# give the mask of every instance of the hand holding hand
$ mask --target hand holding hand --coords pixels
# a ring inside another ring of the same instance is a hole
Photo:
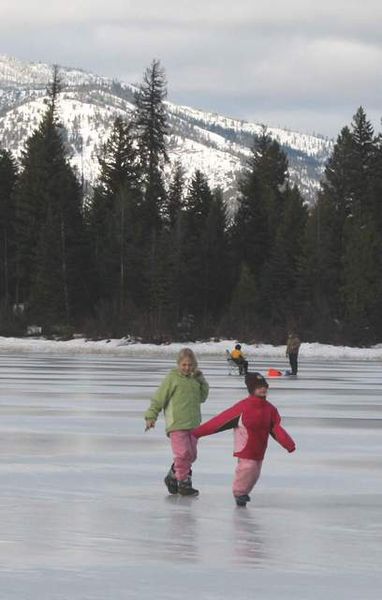
[[[146,422],[146,426],[145,431],[149,431],[148,430],[155,427],[155,420],[151,419],[146,419],[145,422]]]

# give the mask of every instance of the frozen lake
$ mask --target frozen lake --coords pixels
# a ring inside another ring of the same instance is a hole
[[[169,497],[162,481],[171,459],[162,418],[155,430],[144,434],[143,413],[156,386],[174,363],[173,358],[153,357],[74,356],[2,353],[0,363],[0,600],[115,600],[136,599],[267,600],[378,600],[382,593],[382,375],[381,362],[301,360],[299,379],[272,379],[269,398],[279,409],[284,425],[297,442],[297,451],[290,455],[270,439],[261,478],[246,509],[236,508],[230,491],[235,460],[232,456],[232,432],[226,432],[199,441],[199,457],[194,469],[194,485],[200,489],[200,498]],[[228,375],[224,357],[198,357],[211,389],[210,396],[203,408],[204,420],[246,395],[241,377]],[[269,366],[285,368],[285,361],[265,359],[255,364],[264,374]]]

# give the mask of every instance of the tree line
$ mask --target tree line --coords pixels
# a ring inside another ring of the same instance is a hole
[[[0,149],[0,335],[24,334],[27,323],[40,325],[46,335],[68,335],[77,330],[91,337],[120,337],[128,335],[150,341],[186,340],[227,336],[249,341],[283,342],[287,330],[296,329],[305,340],[335,343],[370,344],[379,341],[382,333],[381,299],[382,223],[382,137],[375,134],[362,106],[358,109],[350,126],[342,128],[328,161],[314,205],[308,208],[297,186],[288,181],[288,159],[278,143],[270,138],[265,129],[254,138],[251,157],[241,176],[236,199],[236,214],[228,216],[221,188],[211,189],[207,176],[197,169],[188,183],[180,163],[174,164],[168,177],[166,76],[158,60],[147,68],[135,98],[136,109],[128,120],[117,117],[99,159],[99,176],[90,199],[84,199],[83,189],[69,164],[64,131],[59,119],[59,99],[62,86],[57,68],[53,71],[45,115],[38,127],[27,141],[19,165],[9,152]]]

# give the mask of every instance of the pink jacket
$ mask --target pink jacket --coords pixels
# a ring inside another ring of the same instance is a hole
[[[234,456],[248,459],[263,460],[267,446],[269,434],[289,452],[293,452],[295,448],[295,443],[291,437],[280,424],[281,418],[276,408],[264,398],[251,395],[192,430],[193,435],[198,438],[231,428],[235,428],[235,441]]]

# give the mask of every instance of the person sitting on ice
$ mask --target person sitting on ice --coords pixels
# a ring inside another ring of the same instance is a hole
[[[245,357],[241,350],[241,346],[238,342],[230,354],[232,359],[238,366],[240,375],[245,374],[247,374],[248,370],[248,362]]]
[[[234,428],[234,454],[238,459],[232,490],[237,506],[245,507],[250,498],[249,494],[254,487],[260,475],[263,459],[266,451],[269,434],[289,452],[293,452],[295,448],[295,443],[291,437],[281,425],[281,419],[276,407],[266,400],[268,384],[265,378],[259,373],[247,373],[245,380],[249,394],[250,395],[191,431],[192,435],[197,438]]]

